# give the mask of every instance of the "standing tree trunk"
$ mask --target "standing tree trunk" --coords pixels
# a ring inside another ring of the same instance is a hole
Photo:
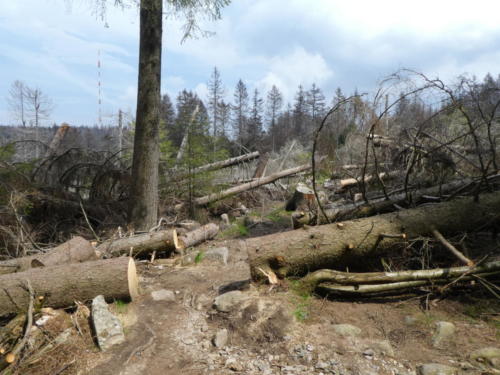
[[[160,111],[161,59],[162,39],[162,0],[141,0],[140,7],[140,41],[138,87],[136,122],[132,170],[132,178],[129,213],[129,221],[136,230],[147,230],[154,226],[157,220],[158,200],[159,133]]]

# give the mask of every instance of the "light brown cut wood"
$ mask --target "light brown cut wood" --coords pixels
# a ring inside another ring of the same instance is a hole
[[[439,230],[443,235],[448,235],[500,225],[500,192],[479,195],[479,202],[474,202],[473,197],[462,198],[449,201],[367,218],[343,222],[344,226],[341,230],[335,223],[253,238],[245,241],[249,258],[252,276],[256,279],[262,279],[261,267],[264,271],[272,270],[280,277],[306,274],[308,272],[323,268],[360,270],[372,260],[389,251],[397,251],[404,246],[407,239],[430,235],[433,228]],[[380,238],[384,234],[391,234],[395,237]],[[404,233],[405,239],[396,237]]]
[[[90,242],[81,237],[75,237],[70,240],[54,248],[45,251],[38,254],[26,257],[16,258],[0,262],[0,275],[9,273],[25,271],[31,268],[52,266],[61,264],[85,262],[86,261],[98,259],[96,252]]]
[[[219,226],[213,223],[209,223],[195,230],[189,232],[178,238],[178,245],[177,250],[181,250],[190,247],[195,246],[207,240],[212,239],[216,236],[219,231]]]
[[[135,264],[132,258],[121,257],[112,259],[92,261],[78,264],[68,264],[42,268],[31,269],[24,272],[2,275],[0,277],[0,316],[12,313],[18,313],[27,310],[30,298],[29,294],[24,286],[28,280],[32,285],[36,296],[44,296],[44,307],[64,308],[72,305],[77,301],[84,301],[89,300],[99,295],[103,295],[108,301],[117,300],[127,300],[136,298],[139,294],[138,278],[136,272]]]
[[[158,252],[169,251],[175,251],[176,249],[177,233],[175,229],[167,229],[160,231],[135,235],[131,237],[127,237],[116,239],[111,239],[104,242],[97,247],[97,250],[103,254],[110,256],[117,256],[126,255],[131,256],[144,255],[148,255],[154,251]]]

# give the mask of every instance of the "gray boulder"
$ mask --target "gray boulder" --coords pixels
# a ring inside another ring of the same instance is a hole
[[[454,324],[450,322],[442,321],[438,321],[436,324],[436,330],[434,334],[432,339],[432,343],[434,347],[439,347],[444,343],[452,338],[456,330],[456,328]]]
[[[105,351],[112,347],[125,341],[123,328],[118,318],[109,311],[108,306],[101,294],[93,299],[92,304],[92,320],[96,335],[98,344],[101,350]]]
[[[246,295],[240,291],[231,291],[218,296],[214,301],[214,306],[218,311],[223,312],[228,312],[234,308],[242,303],[243,301],[247,299]]]

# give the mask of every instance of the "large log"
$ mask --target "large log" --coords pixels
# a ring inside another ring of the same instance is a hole
[[[293,175],[311,169],[311,164],[307,164],[296,167],[284,170],[274,174],[254,180],[250,182],[239,185],[220,192],[211,194],[203,197],[197,198],[194,201],[195,205],[202,206],[228,197],[234,195],[271,183],[279,179]],[[183,203],[176,206],[176,210],[182,209]]]
[[[97,250],[103,255],[112,256],[130,255],[128,256],[146,255],[155,251],[157,252],[168,251],[175,251],[178,247],[177,233],[175,229],[160,230],[162,231],[141,234],[130,237],[126,237],[117,239],[111,239],[104,242],[97,247]]]
[[[90,242],[81,237],[75,237],[70,240],[56,247],[32,256],[11,259],[9,260],[0,262],[0,275],[9,273],[25,271],[31,268],[52,266],[62,264],[83,262],[97,259],[96,252]]]
[[[132,258],[123,257],[113,259],[93,261],[77,264],[68,264],[49,267],[31,269],[24,272],[13,273],[0,276],[0,316],[26,311],[30,300],[30,296],[26,286],[29,280],[37,297],[44,296],[43,303],[44,307],[63,308],[73,305],[77,301],[84,301],[89,300],[99,295],[103,295],[108,301],[117,300],[127,300],[136,298],[139,294],[138,281],[135,264]]]
[[[303,275],[308,272],[323,268],[342,270],[348,267],[352,270],[360,269],[376,256],[398,248],[405,239],[431,235],[433,228],[446,236],[489,226],[500,226],[500,192],[480,195],[479,202],[474,202],[472,197],[462,198],[442,203],[433,204],[367,218],[343,222],[342,225],[331,224],[286,232],[245,240],[253,279],[261,279],[264,275],[263,271],[268,272],[273,271],[279,276]]]
[[[428,198],[434,199],[453,192],[472,181],[465,178],[465,180],[455,181],[442,185],[437,185],[432,187],[409,191],[409,194],[403,193],[395,194],[390,196],[390,200],[383,198],[376,199],[371,201],[367,204],[364,202],[348,204],[333,208],[327,208],[324,211],[328,219],[328,222],[324,215],[320,212],[318,217],[315,212],[311,213],[306,211],[301,211],[297,212],[292,215],[292,223],[294,230],[306,225],[325,224],[331,222],[367,217],[390,212],[396,211],[398,207],[407,205],[409,196],[411,199],[411,203],[417,205],[428,201]]]
[[[177,250],[179,250],[194,246],[203,242],[207,240],[212,239],[216,236],[219,231],[219,226],[213,223],[208,224],[203,226],[192,231],[188,232],[182,236],[179,236]]]

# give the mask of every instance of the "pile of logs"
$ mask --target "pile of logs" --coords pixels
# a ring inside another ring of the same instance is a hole
[[[252,276],[254,280],[267,279],[272,283],[280,278],[293,277],[304,277],[303,282],[311,291],[317,287],[339,294],[364,294],[399,290],[448,281],[452,278],[459,278],[465,281],[474,278],[498,277],[500,273],[500,263],[495,261],[478,265],[466,257],[443,237],[479,229],[497,231],[500,226],[500,192],[479,195],[477,203],[473,197],[465,197],[374,216],[312,227],[307,226],[302,229],[246,240]],[[345,273],[332,270],[363,270],[378,262],[380,258],[404,249],[411,240],[428,237],[434,238],[466,266],[441,270],[411,271],[391,273]],[[367,206],[375,214],[388,205],[394,205],[394,201],[381,201],[373,207]],[[352,215],[355,211],[355,207],[348,212]]]
[[[82,237],[75,237],[61,245],[30,256],[0,261],[0,318],[4,319],[10,316],[14,316],[6,326],[0,328],[0,371],[18,360],[20,353],[26,344],[35,315],[43,308],[67,308],[79,303],[89,301],[101,294],[109,302],[118,300],[125,301],[135,300],[140,294],[140,290],[134,257],[150,255],[152,260],[158,254],[167,254],[178,252],[212,238],[218,233],[219,227],[214,224],[208,224],[178,236],[176,229],[168,229],[105,241],[96,247]]]

